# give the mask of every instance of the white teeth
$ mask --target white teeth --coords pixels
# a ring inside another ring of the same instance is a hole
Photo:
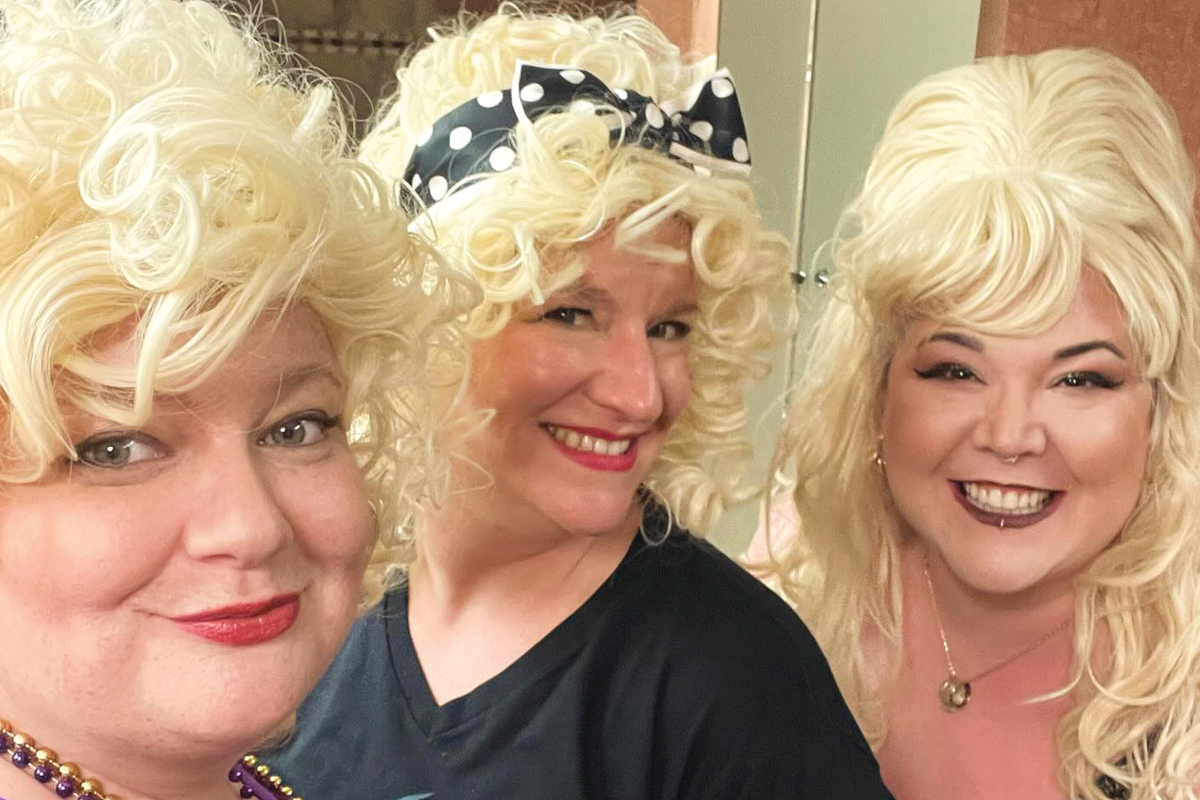
[[[581,434],[573,430],[547,425],[547,429],[556,440],[571,448],[585,452],[593,452],[600,455],[612,456],[621,455],[628,451],[632,443],[632,439],[608,440],[602,439],[591,435]]]
[[[968,500],[973,506],[987,512],[1014,515],[1032,514],[1040,511],[1051,501],[1052,493],[1044,490],[1019,490],[1011,489],[1005,490],[995,487],[985,487],[969,481],[961,484]]]

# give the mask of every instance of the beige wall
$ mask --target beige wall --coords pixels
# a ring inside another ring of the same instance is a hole
[[[718,61],[731,69],[745,110],[751,142],[756,186],[766,221],[798,242],[801,263],[809,273],[828,266],[827,259],[814,262],[814,255],[831,234],[841,209],[857,190],[889,110],[903,91],[929,73],[971,61],[974,54],[980,6],[979,0],[817,0],[807,168],[801,162],[805,75],[813,0],[722,0]],[[778,427],[787,355],[780,357],[775,377],[755,393],[753,411],[757,421],[754,438],[758,473],[765,484]],[[728,513],[713,538],[728,552],[741,552],[756,528],[758,509],[752,503]],[[796,300],[807,320],[822,296],[810,278],[798,291]],[[820,409],[802,409],[800,413],[820,413]]]

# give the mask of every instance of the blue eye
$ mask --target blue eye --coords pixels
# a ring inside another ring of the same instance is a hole
[[[975,373],[969,368],[961,364],[950,362],[937,364],[926,370],[914,370],[917,375],[924,379],[939,379],[951,381],[963,381],[977,379]]]
[[[258,441],[258,445],[285,447],[291,448],[312,445],[325,439],[329,430],[340,425],[340,419],[320,412],[305,412],[272,425]]]
[[[691,331],[691,325],[681,321],[675,320],[669,320],[656,324],[647,331],[648,337],[668,340],[684,339]]]
[[[1090,387],[1106,389],[1113,389],[1123,384],[1121,381],[1115,381],[1100,373],[1093,371],[1080,371],[1069,373],[1060,378],[1056,385],[1060,385],[1070,388],[1086,388]]]
[[[89,466],[105,469],[116,469],[158,458],[161,454],[155,446],[132,433],[121,433],[117,434],[105,434],[90,438],[76,446],[78,461]]]
[[[559,307],[551,310],[542,315],[539,319],[552,321],[560,323],[570,327],[577,327],[582,324],[585,318],[591,317],[591,311],[585,308],[575,307]]]

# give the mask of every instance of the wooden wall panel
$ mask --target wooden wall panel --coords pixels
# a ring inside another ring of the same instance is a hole
[[[637,12],[657,25],[673,43],[686,53],[702,56],[715,56],[717,52],[719,19],[719,0],[637,0]]]
[[[983,0],[978,44],[979,56],[1006,53],[1029,53],[1057,46],[1099,46],[1132,63],[1173,107],[1180,121],[1186,145],[1200,170],[1200,3],[1196,0]]]

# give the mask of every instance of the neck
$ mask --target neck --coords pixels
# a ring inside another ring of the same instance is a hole
[[[928,572],[936,607],[931,609],[944,631],[955,662],[965,673],[1007,657],[1073,619],[1075,598],[1073,587],[1069,581],[1048,582],[1021,592],[1006,594],[993,594],[980,591],[960,581],[935,552],[928,552]],[[930,603],[924,573],[926,551],[918,544],[909,551],[909,590],[926,596],[923,603]]]
[[[622,559],[641,523],[642,506],[634,502],[625,518],[615,527],[598,535],[578,535],[540,519],[523,519],[513,514],[492,513],[478,504],[462,503],[429,513],[410,575],[411,591],[433,597],[442,607],[451,608],[499,596],[510,602],[538,602],[539,598],[561,598],[576,583],[592,584],[598,569],[605,579]]]

